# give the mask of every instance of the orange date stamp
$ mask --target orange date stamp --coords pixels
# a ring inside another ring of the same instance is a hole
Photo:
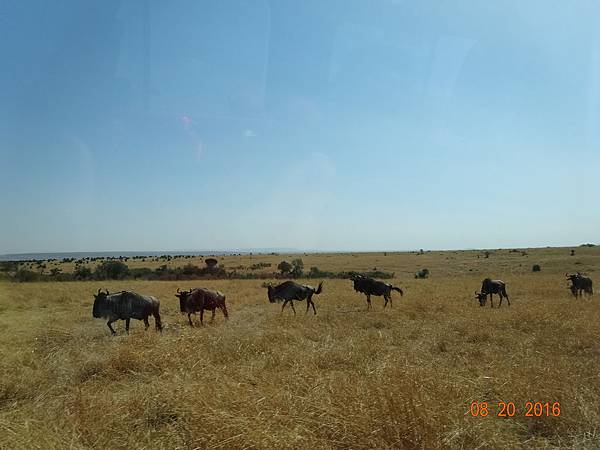
[[[516,415],[527,417],[559,417],[561,413],[561,407],[559,402],[537,402],[529,401],[525,402],[524,407],[520,408],[513,401],[506,402],[500,401],[496,403],[482,402],[473,401],[470,406],[469,412],[472,417],[486,417],[491,415],[495,415],[499,417],[513,417]]]

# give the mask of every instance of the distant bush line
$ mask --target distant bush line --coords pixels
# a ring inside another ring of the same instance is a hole
[[[215,265],[203,267],[188,264],[182,267],[174,268],[163,265],[155,269],[145,268],[129,268],[122,260],[106,260],[93,270],[85,266],[77,265],[72,273],[62,273],[60,268],[51,269],[50,273],[46,273],[20,268],[18,262],[3,262],[0,266],[0,279],[18,282],[57,281],[92,281],[115,280],[159,280],[163,281],[209,279],[276,279],[299,278],[330,278],[347,279],[358,272],[330,272],[321,270],[317,267],[311,267],[309,271],[305,273],[301,260],[294,260],[292,264],[280,264],[279,272],[237,272],[239,267],[229,271]],[[375,278],[388,279],[394,277],[394,273],[377,270],[360,273]],[[251,271],[259,268],[255,265],[250,267]],[[261,267],[269,267],[270,265],[262,264]],[[46,267],[40,265],[40,269]]]

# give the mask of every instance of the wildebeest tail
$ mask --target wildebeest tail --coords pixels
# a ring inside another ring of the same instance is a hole
[[[322,288],[323,282],[320,282],[316,290],[315,289],[315,294],[320,294],[322,292]]]
[[[155,324],[156,328],[158,331],[162,331],[162,323],[159,310],[161,304],[157,301],[153,304],[152,313],[155,320]]]
[[[401,296],[403,296],[403,292],[401,288],[396,287],[392,286],[392,290],[394,290],[400,293]]]
[[[228,311],[226,305],[226,301],[225,303],[226,298],[227,297],[223,296],[222,308],[221,308],[223,313],[226,319],[227,318],[228,320]]]

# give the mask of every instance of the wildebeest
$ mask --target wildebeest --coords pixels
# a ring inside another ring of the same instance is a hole
[[[367,305],[367,309],[372,308],[370,296],[372,295],[379,296],[383,296],[385,301],[384,308],[386,307],[389,300],[390,304],[390,307],[392,307],[391,291],[394,290],[398,292],[403,296],[403,292],[401,288],[396,287],[391,284],[380,281],[359,274],[353,276],[350,278],[353,282],[355,291],[364,293],[366,295]]]
[[[148,317],[153,314],[157,331],[162,331],[162,325],[159,311],[160,307],[160,301],[152,296],[141,295],[137,293],[129,291],[122,291],[118,293],[110,294],[109,291],[103,292],[99,289],[97,294],[94,295],[93,314],[93,318],[104,318],[108,320],[107,325],[114,336],[116,333],[111,324],[117,320],[125,320],[126,326],[126,331],[128,332],[131,319],[143,320],[147,331],[149,326]]]
[[[296,313],[293,303],[294,300],[301,301],[306,299],[307,303],[307,307],[306,312],[308,312],[311,304],[315,315],[317,314],[314,302],[311,296],[321,294],[323,282],[320,282],[317,288],[307,285],[302,285],[293,281],[286,281],[274,287],[270,283],[267,287],[268,291],[268,298],[271,303],[274,303],[278,301],[283,301],[281,313],[289,301],[289,303],[295,315]]]
[[[489,295],[492,309],[493,307],[493,294],[499,295],[500,299],[499,307],[501,306],[503,298],[506,298],[509,306],[510,306],[509,298],[506,292],[506,283],[500,280],[494,280],[487,278],[482,281],[481,293],[475,292],[475,296],[479,302],[480,306],[484,306],[487,300],[487,296]]]
[[[591,279],[582,275],[579,271],[577,274],[565,274],[567,280],[571,282],[571,286],[569,288],[571,292],[576,298],[583,295],[581,294],[584,292],[589,295],[593,295],[593,284]]]
[[[205,310],[210,310],[212,313],[211,322],[214,321],[216,307],[219,308],[222,312],[225,318],[228,319],[228,312],[226,306],[226,299],[225,295],[218,291],[214,291],[203,288],[190,289],[189,291],[180,291],[178,287],[176,296],[180,301],[180,309],[181,313],[187,313],[190,325],[193,326],[191,315],[199,311],[200,313],[200,321],[203,326],[203,315]]]

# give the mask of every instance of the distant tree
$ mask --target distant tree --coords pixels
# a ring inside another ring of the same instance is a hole
[[[92,271],[89,267],[81,266],[77,266],[74,271],[73,276],[76,280],[83,280],[90,279],[92,276]]]
[[[304,266],[303,262],[301,258],[297,258],[292,261],[292,267],[291,274],[295,277],[301,277],[303,274],[303,270]]]
[[[575,250],[573,249],[571,249],[570,254],[570,256],[575,256]]]
[[[121,261],[115,260],[111,260],[104,262],[97,267],[94,272],[94,277],[101,280],[104,279],[122,279],[126,277],[129,273],[129,269],[127,265]]]
[[[288,274],[292,271],[293,267],[290,263],[286,261],[281,261],[277,267],[278,270],[284,275]]]

